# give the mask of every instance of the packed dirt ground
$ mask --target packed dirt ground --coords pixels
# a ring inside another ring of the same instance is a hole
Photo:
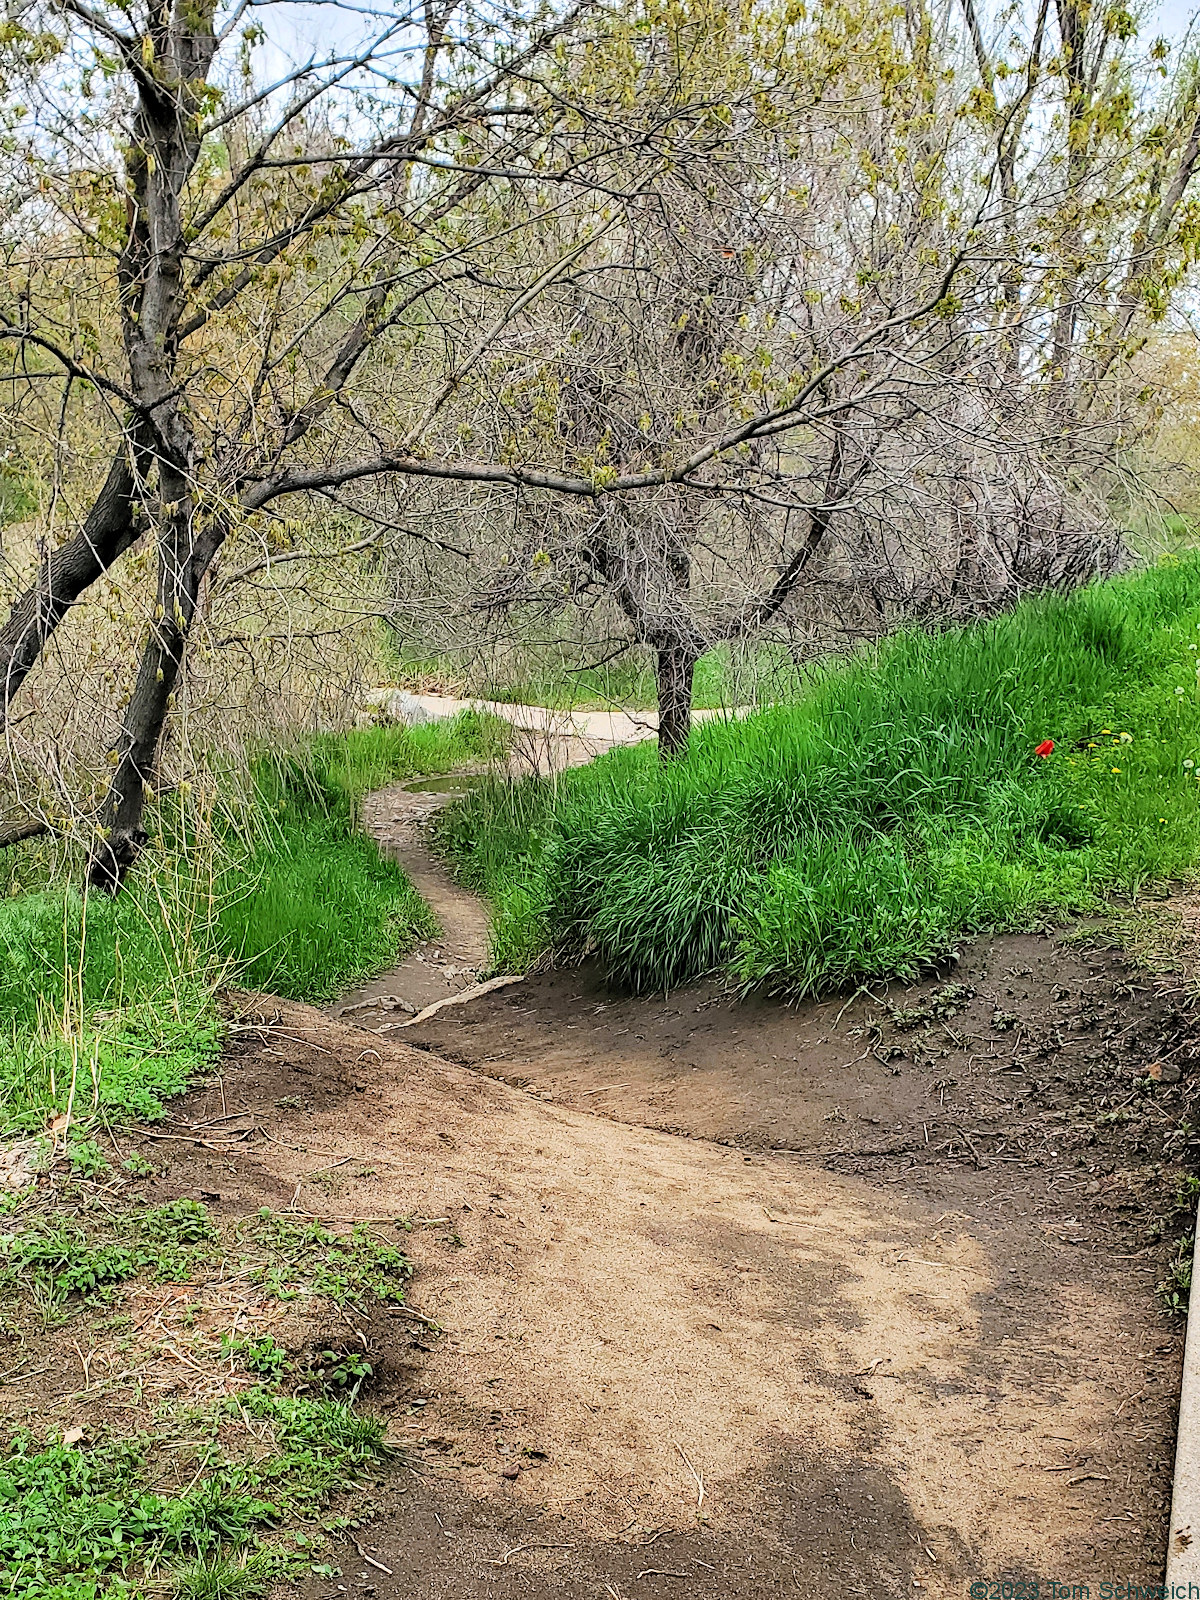
[[[1130,961],[1098,927],[1082,939],[1049,932],[964,943],[951,966],[924,979],[796,1006],[731,996],[713,982],[664,997],[623,998],[588,968],[529,978],[413,1020],[413,1009],[471,985],[481,959],[482,913],[425,852],[413,803],[389,790],[369,814],[442,913],[447,932],[346,1005],[342,1020],[264,996],[230,996],[234,1027],[219,1073],[132,1141],[155,1167],[133,1190],[149,1202],[192,1196],[228,1220],[266,1208],[343,1227],[360,1220],[415,1261],[409,1307],[340,1312],[317,1330],[296,1306],[253,1303],[227,1282],[159,1289],[149,1310],[159,1394],[189,1383],[179,1322],[271,1329],[290,1349],[314,1339],[364,1351],[374,1370],[359,1402],[385,1416],[398,1461],[345,1501],[361,1525],[303,1590],[307,1600],[553,1600],[746,1600],[799,1593],[965,1596],[972,1581],[1162,1582],[1183,1329],[1157,1292],[1186,1219],[1173,1201],[1194,1157],[1200,1039],[1177,949],[1149,968]],[[128,1410],[101,1326],[88,1348],[73,1322],[47,1340],[38,1405],[66,1425]],[[1184,942],[1194,934],[1192,906],[1158,908]]]
[[[536,1455],[528,1501],[511,1489],[517,1521],[485,1526],[511,1544],[571,1543],[575,1550],[513,1555],[545,1575],[514,1580],[475,1568],[483,1593],[589,1592],[610,1593],[760,1594],[830,1578],[869,1589],[961,1593],[968,1578],[1033,1578],[1078,1583],[1124,1574],[1157,1582],[1165,1549],[1181,1334],[1157,1294],[1187,1210],[1175,1201],[1199,1144],[1190,1078],[1198,1059],[1186,955],[1197,928],[1191,903],[1161,904],[1148,925],[1175,932],[1148,964],[1130,962],[1101,927],[1070,937],[1048,931],[965,944],[940,974],[794,1007],[755,997],[739,1002],[715,982],[649,1000],[617,995],[590,969],[538,976],[413,1022],[405,993],[421,1005],[471,983],[483,958],[471,901],[429,855],[407,794],[375,795],[368,821],[380,842],[420,872],[447,934],[352,1002],[355,1022],[428,1053],[430,1072],[452,1062],[515,1093],[474,1125],[469,1145],[479,1160],[501,1121],[531,1124],[526,1140],[493,1159],[494,1190],[455,1227],[463,1238],[498,1232],[513,1257],[504,1304],[521,1322],[506,1381]],[[561,1259],[548,1218],[571,1208],[589,1243],[578,1261]],[[438,1393],[463,1395],[469,1363],[444,1378],[435,1355]],[[631,1568],[621,1547],[651,1538],[659,1558]],[[686,1532],[705,1546],[667,1561],[663,1541]],[[569,1518],[560,1532],[522,1519],[543,1505]],[[465,1447],[483,1462],[505,1442],[501,1430]],[[468,1496],[457,1515],[476,1525],[480,1503]],[[472,1593],[458,1568],[445,1593]],[[462,1442],[446,1414],[438,1433]]]
[[[238,1214],[262,1205],[338,1219],[369,1218],[417,1260],[412,1306],[444,1331],[394,1312],[355,1327],[377,1366],[370,1404],[383,1408],[424,1469],[388,1477],[337,1580],[312,1579],[312,1596],[756,1596],[841,1585],[851,1592],[962,1594],[972,1579],[1160,1580],[1168,1504],[1181,1333],[1156,1300],[1195,1051],[1183,994],[1106,951],[1039,935],[964,946],[952,976],[799,1008],[735,1002],[711,986],[663,999],[618,999],[591,972],[550,975],[453,1007],[389,1039],[269,1000],[251,1005],[217,1082],[191,1098],[180,1116],[198,1127],[235,1108],[253,1133],[223,1150],[170,1142],[148,1199],[190,1194]]]

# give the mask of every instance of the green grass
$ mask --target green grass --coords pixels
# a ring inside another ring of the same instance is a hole
[[[187,1318],[174,1336],[187,1344],[186,1371],[202,1374],[198,1392],[229,1391],[214,1402],[172,1401],[140,1411],[135,1425],[119,1433],[102,1403],[91,1411],[57,1401],[51,1414],[79,1421],[84,1436],[54,1432],[46,1421],[9,1430],[0,1452],[0,1593],[43,1600],[149,1600],[153,1594],[204,1600],[250,1600],[283,1578],[333,1571],[316,1559],[342,1520],[324,1515],[331,1495],[378,1468],[387,1455],[382,1423],[351,1408],[374,1369],[355,1338],[284,1346],[250,1321],[241,1336]],[[128,1328],[127,1306],[109,1304],[131,1281],[190,1283],[197,1294],[214,1274],[260,1286],[247,1307],[267,1296],[290,1302],[306,1296],[371,1318],[382,1304],[402,1304],[413,1265],[401,1251],[364,1226],[336,1235],[313,1221],[264,1211],[219,1225],[201,1203],[184,1198],[158,1206],[80,1205],[69,1216],[56,1209],[52,1194],[7,1201],[0,1224],[0,1315],[28,1341],[69,1320],[76,1344],[93,1342],[97,1307],[106,1307],[107,1329]],[[140,1394],[139,1360],[156,1360],[158,1350],[140,1351],[125,1341],[126,1378]],[[26,1417],[39,1415],[39,1394],[28,1389]]]
[[[382,1424],[333,1399],[280,1396],[258,1385],[207,1406],[161,1417],[159,1430],[130,1439],[104,1437],[81,1447],[19,1431],[0,1455],[0,1591],[29,1600],[97,1600],[103,1595],[135,1600],[164,1592],[183,1600],[251,1600],[284,1575],[298,1576],[312,1564],[299,1549],[265,1537],[282,1522],[312,1519],[335,1490],[353,1483],[385,1456]]]
[[[1200,862],[1200,710],[1195,648],[1200,642],[1200,560],[1190,556],[1070,595],[1034,600],[987,624],[938,634],[909,632],[816,671],[796,699],[738,722],[702,725],[683,760],[663,769],[651,747],[619,751],[556,782],[484,786],[443,816],[440,835],[465,878],[494,902],[494,964],[527,964],[547,950],[563,961],[596,955],[618,983],[642,991],[666,988],[719,969],[742,985],[801,995],[876,977],[913,974],[945,955],[963,932],[1022,926],[1095,907],[1103,897],[1187,873]],[[1032,752],[1047,737],[1057,746],[1045,761]]]
[[[336,1235],[313,1221],[264,1212],[221,1230],[195,1200],[115,1210],[112,1191],[85,1188],[112,1179],[103,1123],[163,1117],[166,1101],[206,1071],[223,1038],[213,992],[221,981],[258,982],[308,999],[320,999],[391,960],[434,924],[403,874],[357,831],[359,802],[371,788],[488,759],[504,750],[507,729],[469,715],[447,724],[320,737],[298,751],[267,756],[204,796],[178,793],[152,809],[146,855],[115,902],[36,875],[36,860],[9,880],[25,890],[0,901],[0,1130],[28,1136],[33,1150],[67,1136],[69,1210],[53,1186],[0,1196],[0,1322],[40,1321],[39,1331],[76,1318],[86,1348],[91,1315],[133,1281],[194,1282],[217,1269],[245,1279],[258,1299],[316,1299],[334,1307],[400,1305],[413,1267],[405,1255],[364,1227]],[[198,1362],[242,1360],[234,1394],[211,1405],[163,1409],[133,1438],[117,1438],[98,1421],[83,1440],[22,1428],[0,1448],[0,1593],[42,1600],[151,1600],[254,1600],[286,1577],[337,1575],[316,1557],[333,1525],[323,1513],[332,1494],[379,1468],[384,1426],[344,1405],[372,1375],[372,1363],[356,1348],[291,1352],[261,1338],[194,1349]],[[123,1169],[145,1175],[150,1164],[134,1155]]]
[[[163,914],[166,904],[145,881],[138,881],[116,903],[95,895],[86,902],[72,888],[48,887],[0,903],[0,1128],[27,1132],[43,1128],[49,1114],[70,1111],[78,1130],[98,1116],[159,1120],[165,1101],[199,1076],[219,1051],[221,1034],[208,974],[220,970],[218,954],[202,924],[187,926],[193,908],[174,901],[175,918]]]
[[[59,1216],[34,1215],[12,1232],[0,1234],[0,1294],[27,1293],[43,1305],[67,1301],[73,1296],[94,1297],[146,1272],[156,1282],[186,1282],[199,1265],[210,1259],[217,1234],[202,1203],[185,1198],[136,1212],[122,1219],[120,1228],[100,1231]]]
[[[278,832],[248,854],[217,913],[215,934],[220,949],[230,957],[239,984],[309,1001],[327,1000],[388,965],[438,930],[436,921],[399,866],[381,854],[373,843],[346,823],[304,808],[284,813]]]
[[[203,1268],[226,1259],[234,1271],[282,1303],[317,1296],[336,1305],[402,1305],[413,1268],[408,1256],[363,1226],[338,1235],[314,1220],[289,1218],[264,1208],[222,1236],[204,1204],[184,1197],[160,1206],[135,1206],[114,1214],[101,1209],[76,1218],[40,1208],[36,1191],[31,1201],[8,1196],[0,1228],[0,1300],[23,1298],[44,1308],[106,1297],[112,1289],[140,1276],[155,1282],[187,1282]]]
[[[341,1522],[321,1516],[332,1494],[351,1485],[386,1457],[383,1424],[350,1408],[375,1368],[367,1350],[329,1337],[289,1349],[252,1324],[242,1337],[187,1320],[176,1336],[188,1343],[187,1369],[202,1373],[201,1392],[229,1388],[215,1404],[180,1401],[141,1413],[133,1438],[120,1436],[97,1415],[58,1405],[57,1415],[81,1419],[84,1439],[19,1426],[0,1450],[0,1593],[51,1600],[148,1599],[152,1594],[238,1600],[261,1594],[277,1579],[333,1570],[313,1560]],[[69,1320],[77,1343],[91,1342],[95,1314],[131,1283],[189,1283],[201,1294],[205,1277],[243,1278],[263,1296],[291,1302],[305,1296],[371,1318],[383,1304],[402,1304],[413,1266],[405,1255],[364,1226],[336,1235],[315,1222],[263,1211],[219,1226],[201,1203],[184,1198],[159,1206],[84,1205],[68,1216],[55,1209],[52,1196],[32,1195],[6,1204],[0,1229],[0,1313],[28,1339]],[[127,1345],[125,1356],[136,1388],[139,1354]],[[125,1306],[106,1325],[128,1327]],[[28,1393],[29,1411],[38,1413],[37,1392]]]
[[[293,751],[258,757],[249,775],[226,775],[203,809],[198,796],[170,795],[146,818],[151,843],[119,898],[78,894],[79,862],[71,864],[72,878],[46,881],[0,902],[0,1127],[29,1131],[43,1127],[49,1113],[69,1110],[79,1130],[98,1117],[161,1118],[165,1101],[201,1074],[220,1049],[221,1030],[212,995],[220,982],[234,982],[312,1001],[326,1000],[396,960],[437,925],[399,866],[384,857],[357,827],[361,797],[378,786],[491,760],[506,749],[507,727],[469,712],[458,719],[411,728],[383,727],[317,737]]]

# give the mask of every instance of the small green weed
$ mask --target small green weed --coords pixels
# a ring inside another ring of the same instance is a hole
[[[364,1351],[343,1351],[324,1349],[315,1354],[309,1368],[309,1380],[323,1390],[343,1396],[347,1395],[351,1402],[356,1397],[364,1381],[373,1375],[374,1367]]]
[[[336,1235],[315,1221],[295,1221],[264,1209],[244,1230],[244,1240],[265,1257],[254,1269],[254,1279],[280,1300],[288,1301],[305,1294],[325,1297],[340,1305],[373,1297],[384,1303],[404,1303],[404,1287],[414,1271],[411,1261],[396,1248],[375,1238],[366,1227],[356,1227],[347,1235]]]
[[[275,1564],[259,1555],[242,1560],[226,1555],[217,1555],[181,1564],[174,1572],[174,1600],[255,1600],[264,1593],[273,1575],[272,1569]]]
[[[78,1138],[71,1141],[68,1147],[68,1161],[72,1175],[77,1178],[94,1181],[105,1177],[109,1171],[109,1164],[94,1139]]]
[[[224,1334],[222,1341],[223,1350],[235,1358],[244,1370],[266,1377],[276,1384],[293,1365],[291,1354],[270,1335],[259,1338],[235,1338]]]
[[[888,1007],[889,1018],[894,1026],[901,1030],[908,1030],[958,1015],[972,999],[975,992],[972,987],[959,983],[949,983],[944,985],[922,1004],[907,1008]],[[993,1016],[993,1026],[998,1027],[1004,1026]]]
[[[104,1298],[114,1288],[145,1272],[158,1282],[186,1282],[202,1262],[209,1259],[217,1236],[204,1207],[197,1202],[185,1199],[89,1226],[60,1217],[30,1216],[18,1230],[0,1235],[0,1293],[11,1294],[24,1290],[45,1303],[60,1304],[74,1296]]]
[[[1173,1256],[1168,1264],[1166,1276],[1156,1287],[1165,1313],[1174,1316],[1186,1316],[1188,1312],[1192,1278],[1195,1235],[1190,1231],[1180,1239]]]

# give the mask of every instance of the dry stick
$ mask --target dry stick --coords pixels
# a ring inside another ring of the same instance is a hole
[[[399,1314],[411,1317],[423,1323],[427,1326],[439,1332],[442,1332],[442,1325],[436,1321],[404,1305],[392,1305],[387,1308],[390,1314]]]
[[[488,1564],[497,1565],[506,1565],[513,1555],[529,1550],[554,1549],[575,1549],[573,1544],[527,1543],[516,1546],[507,1551],[502,1558],[485,1558]]]
[[[355,1217],[331,1214],[322,1214],[296,1211],[289,1214],[294,1217],[300,1217],[321,1222],[335,1222],[355,1225],[368,1226],[387,1224],[395,1224],[397,1220],[395,1215],[370,1217]]]
[[[696,1482],[698,1493],[697,1511],[702,1508],[705,1492],[703,1479],[690,1460],[679,1443],[675,1440],[675,1447],[687,1466]]]
[[[353,1537],[348,1535],[349,1541],[356,1550],[363,1561],[389,1576],[393,1575],[392,1570],[380,1562],[367,1555],[360,1544]]]
[[[237,1025],[228,1030],[233,1033],[247,1033],[252,1032],[264,1034],[272,1034],[296,1043],[302,1044],[326,1054],[333,1055],[333,1051],[309,1039],[290,1034],[271,1024],[263,1023],[248,1023],[241,1025]]]
[[[77,1342],[72,1341],[76,1353],[80,1362],[83,1372],[85,1380],[85,1394],[90,1386],[90,1364],[89,1359],[85,1357]]]
[[[201,1139],[195,1136],[176,1135],[151,1132],[143,1129],[138,1134],[138,1138],[162,1141],[181,1142],[204,1148],[231,1152],[238,1143],[243,1142],[239,1139],[215,1141]],[[245,1130],[247,1132],[261,1130]]]
[[[296,1204],[301,1188],[305,1182],[314,1177],[334,1170],[352,1161],[359,1159],[356,1155],[348,1155],[339,1160],[302,1176],[298,1181],[288,1208],[289,1213],[294,1213]]]
[[[402,1023],[391,1025],[392,1030],[409,1027],[426,1019],[446,1007],[461,1004],[501,987],[524,981],[524,975],[517,974],[499,976],[442,999],[425,1008],[415,1016]]]
[[[230,1113],[226,1112],[220,1116],[211,1118],[201,1122],[195,1122],[176,1124],[195,1129],[209,1127],[221,1122],[228,1121],[244,1116],[252,1116],[256,1114],[251,1110],[247,1109]]]

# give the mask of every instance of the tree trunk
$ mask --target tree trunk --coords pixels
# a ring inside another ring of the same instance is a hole
[[[666,762],[686,755],[691,728],[693,679],[697,656],[684,646],[677,645],[657,651],[657,679],[659,714],[658,747],[660,759]]]
[[[191,504],[179,501],[171,528],[165,529],[160,544],[157,608],[117,747],[117,763],[101,815],[100,833],[88,866],[88,882],[93,886],[115,896],[147,840],[141,821],[156,772],[161,735],[181,671],[189,632],[197,610],[202,582],[223,540],[225,528],[213,524],[199,537],[194,533]]]
[[[4,682],[0,698],[0,727],[11,702],[56,626],[84,591],[134,543],[139,533],[133,474],[126,450],[120,449],[81,530],[72,539],[46,557],[32,586],[15,602],[0,632],[0,674]]]

